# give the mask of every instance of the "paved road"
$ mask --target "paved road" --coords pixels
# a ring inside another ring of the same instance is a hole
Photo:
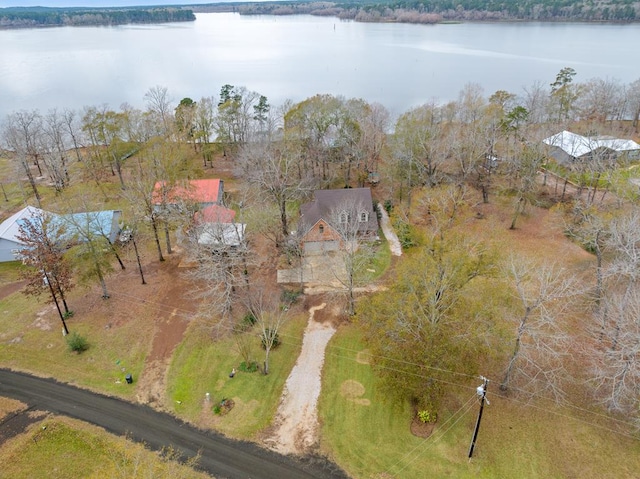
[[[220,479],[335,479],[348,477],[338,467],[325,461],[307,459],[298,461],[261,448],[254,444],[231,440],[211,432],[199,430],[169,415],[155,411],[148,407],[129,403],[118,399],[97,394],[51,380],[0,369],[0,396],[17,399],[37,409],[76,418],[102,427],[115,434],[121,435],[128,434],[133,440],[143,441],[152,449],[159,450],[171,444],[187,457],[193,457],[200,451],[198,467]]]

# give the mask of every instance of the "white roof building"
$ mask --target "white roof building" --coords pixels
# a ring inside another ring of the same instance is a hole
[[[44,211],[31,206],[27,206],[10,217],[0,224],[0,262],[14,261],[18,260],[17,256],[18,250],[22,249],[24,245],[18,239],[20,232],[19,227],[22,221],[26,219],[32,219],[43,214]]]
[[[551,155],[561,163],[570,163],[579,159],[587,159],[599,155],[616,158],[622,154],[627,154],[632,158],[637,158],[640,154],[640,145],[633,140],[602,136],[586,137],[567,131],[563,131],[543,140],[544,143],[552,147]]]
[[[247,226],[243,223],[206,223],[200,227],[198,238],[198,244],[203,245],[219,247],[224,246],[232,246],[236,247],[241,245],[244,241],[245,227]]]

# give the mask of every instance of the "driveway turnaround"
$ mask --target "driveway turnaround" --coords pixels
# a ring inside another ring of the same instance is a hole
[[[197,467],[220,479],[340,479],[348,477],[336,465],[319,458],[292,458],[269,451],[251,443],[232,440],[212,432],[200,430],[167,414],[156,411],[146,406],[129,403],[122,400],[98,394],[54,381],[16,372],[0,369],[0,395],[22,401],[35,409],[71,417],[97,425],[116,435],[126,435],[133,440],[143,442],[152,449],[159,450],[170,445],[181,452],[185,458],[200,454]]]

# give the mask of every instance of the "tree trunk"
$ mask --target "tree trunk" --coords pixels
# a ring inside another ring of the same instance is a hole
[[[50,280],[45,270],[44,274],[46,280],[49,287],[52,298],[56,306],[61,321],[63,326],[63,331],[65,336],[69,334],[69,330],[68,329],[65,321],[64,316],[61,310],[54,290]]]
[[[521,343],[521,339],[524,333],[526,324],[530,311],[531,311],[529,307],[526,308],[525,314],[519,326],[516,341],[513,352],[503,379],[500,386],[500,391],[506,391],[508,387],[508,382],[509,382],[511,373],[515,364],[516,359],[517,359]]]
[[[269,373],[269,359],[270,347],[267,347],[266,350],[265,354],[264,369],[264,375],[268,375]]]
[[[103,292],[102,297],[104,299],[109,299],[110,295],[109,295],[104,277],[101,269],[98,263],[96,261],[96,273],[99,279],[100,284]]]
[[[511,230],[515,230],[516,228],[516,223],[522,211],[522,206],[524,202],[524,198],[520,197],[516,205],[516,206],[510,227],[508,228]]]
[[[280,211],[280,216],[282,228],[282,232],[284,236],[285,240],[288,236],[288,224],[286,212],[286,202],[284,198],[282,198],[279,203]]]
[[[140,257],[134,235],[132,235],[132,240],[136,257],[137,262],[141,279],[143,285],[147,284],[145,280],[141,263]]]
[[[171,242],[170,238],[170,234],[168,226],[168,225],[165,221],[164,225],[165,241],[166,239],[167,252],[168,254],[172,254]]]
[[[120,265],[122,270],[126,269],[115,247],[109,238],[105,235],[103,235],[104,237],[107,241],[110,247],[110,248]]]
[[[151,223],[154,234],[154,237],[158,252],[159,257],[159,261],[163,262],[165,260],[162,253],[161,248],[158,230],[155,218],[152,215],[151,219]]]
[[[123,190],[127,189],[126,188],[123,178],[120,160],[119,160],[114,157],[113,157],[116,170],[120,183],[122,191]]]
[[[23,159],[22,164],[23,166],[27,175],[28,180],[36,198],[38,208],[41,208],[41,198],[36,185],[35,180],[27,162]]]

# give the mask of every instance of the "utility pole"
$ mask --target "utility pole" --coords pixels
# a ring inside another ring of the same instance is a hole
[[[476,391],[480,399],[480,407],[475,428],[469,450],[468,457],[470,460],[473,455],[475,444],[477,438],[483,411],[485,400],[489,404],[488,400],[486,400],[486,393],[487,387],[489,380],[483,376],[479,377],[483,380],[483,384],[477,387]]]

